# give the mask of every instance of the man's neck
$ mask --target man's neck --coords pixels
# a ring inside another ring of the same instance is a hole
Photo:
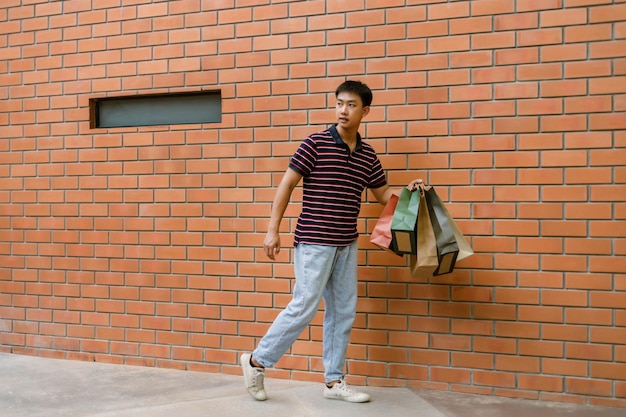
[[[342,140],[352,149],[356,146],[358,138],[358,129],[351,130],[347,130],[342,128],[339,126],[337,126],[337,131]]]

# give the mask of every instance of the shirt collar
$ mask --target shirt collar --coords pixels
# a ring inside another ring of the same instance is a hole
[[[330,132],[334,140],[338,145],[345,146],[347,147],[347,145],[341,138],[337,130],[336,125],[337,124],[333,124],[329,129]],[[355,149],[355,151],[360,150],[362,147],[362,139],[358,131],[357,134],[357,143]]]

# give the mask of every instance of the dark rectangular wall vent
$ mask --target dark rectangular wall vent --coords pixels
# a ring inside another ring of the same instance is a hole
[[[90,124],[92,128],[130,127],[163,125],[217,123],[221,122],[221,91],[202,91],[200,92],[154,94],[117,97],[95,98],[89,99],[90,109]]]

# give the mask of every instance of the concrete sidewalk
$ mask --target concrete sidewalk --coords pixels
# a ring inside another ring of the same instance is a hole
[[[245,390],[242,377],[225,375],[42,358],[0,353],[0,416],[5,417],[188,417],[376,417],[559,417],[623,417],[626,413],[625,409],[581,406],[468,395],[434,391],[415,391],[399,388],[358,387],[372,396],[372,402],[363,404],[353,404],[323,399],[321,384],[316,383],[266,379],[269,401],[259,402],[252,399]]]

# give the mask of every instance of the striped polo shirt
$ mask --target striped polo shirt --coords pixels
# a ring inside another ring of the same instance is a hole
[[[378,188],[386,184],[386,178],[380,162],[373,148],[358,136],[356,149],[352,152],[339,136],[335,124],[328,129],[311,135],[304,140],[290,160],[289,167],[303,176],[303,199],[302,210],[295,229],[294,245],[301,243],[335,246],[348,246],[358,238],[357,220],[361,205],[362,195],[365,188]]]

